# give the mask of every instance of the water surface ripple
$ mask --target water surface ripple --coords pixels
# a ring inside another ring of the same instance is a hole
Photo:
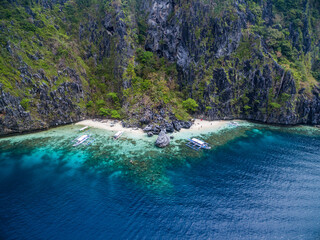
[[[132,155],[127,160],[125,152],[119,154],[112,145],[107,153],[103,152],[106,147],[93,146],[89,149],[81,149],[75,150],[67,146],[67,140],[55,141],[51,138],[24,137],[29,141],[4,139],[0,140],[0,239],[7,239],[320,239],[320,134],[298,134],[293,131],[265,128],[258,126],[251,126],[235,138],[210,151],[197,155],[189,155],[189,151],[182,147],[182,151],[188,154],[180,155],[169,151],[179,151],[177,147],[163,151],[145,151],[145,155],[135,155],[134,148],[140,143],[132,143],[131,147]],[[168,187],[169,191],[156,191],[143,181],[151,176],[162,180],[156,182],[161,190]],[[207,141],[214,143],[216,136],[208,136]],[[136,165],[131,166],[128,162],[132,158],[136,160]]]

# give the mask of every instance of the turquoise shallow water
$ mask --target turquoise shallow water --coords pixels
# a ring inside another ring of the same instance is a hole
[[[178,138],[169,148],[163,149],[154,148],[152,139],[125,139],[115,142],[109,137],[113,134],[97,129],[90,130],[96,139],[95,143],[87,147],[73,148],[70,141],[76,137],[79,126],[67,126],[33,134],[0,139],[0,238],[7,239],[142,239],[182,239],[320,239],[320,131],[311,127],[288,128],[279,128],[247,123],[243,123],[239,128],[227,128],[211,134],[204,134],[200,136],[214,146],[211,151],[196,152],[184,146],[184,141]]]

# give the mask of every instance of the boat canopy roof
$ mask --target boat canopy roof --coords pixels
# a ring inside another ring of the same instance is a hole
[[[83,135],[76,140],[80,141],[86,138],[88,135]]]
[[[198,139],[194,138],[191,139],[191,140],[201,145],[207,144],[206,143]]]
[[[114,135],[117,136],[123,133],[123,131],[119,131]]]

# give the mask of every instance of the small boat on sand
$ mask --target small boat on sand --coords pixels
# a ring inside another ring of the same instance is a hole
[[[196,138],[191,138],[193,139],[188,139],[189,142],[186,145],[191,148],[197,151],[200,149],[211,149],[211,148],[208,143],[205,142]]]
[[[231,123],[230,121],[229,126],[235,127],[238,127],[239,125],[240,124],[234,121],[232,122]]]
[[[86,126],[80,129],[78,130],[81,132],[85,131],[89,129],[89,126]]]
[[[119,131],[112,137],[116,140],[122,136],[123,132],[124,131]]]

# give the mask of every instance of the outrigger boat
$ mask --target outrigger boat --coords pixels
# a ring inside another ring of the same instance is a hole
[[[87,145],[92,144],[90,143],[94,142],[95,139],[90,136],[92,135],[85,134],[87,135],[83,135],[73,140],[74,144],[73,145],[74,147],[84,143]]]
[[[119,137],[120,138],[123,133],[123,131],[118,131],[113,137],[116,141]]]
[[[81,132],[82,132],[89,129],[89,126],[86,126],[80,129],[78,130]]]
[[[76,141],[74,145],[73,143],[73,146],[77,146],[83,143],[87,140],[88,140],[90,136],[88,135],[83,135],[78,138],[74,140]]]
[[[200,149],[211,149],[211,148],[208,143],[205,142],[196,138],[191,138],[193,139],[188,139],[189,142],[186,145],[191,148],[197,151]]]
[[[236,127],[240,125],[238,123],[233,121],[234,122],[230,122],[229,125],[229,126],[233,126]]]

